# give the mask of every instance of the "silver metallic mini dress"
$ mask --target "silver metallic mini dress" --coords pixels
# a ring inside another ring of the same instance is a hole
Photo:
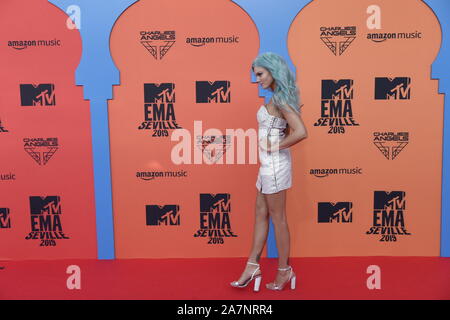
[[[260,147],[259,148],[259,154],[260,166],[256,186],[259,191],[264,194],[272,194],[291,187],[292,181],[291,155],[288,148],[280,150],[277,152],[267,152]],[[259,126],[258,131],[258,138],[259,140],[268,138],[272,146],[280,143],[285,138],[285,130],[288,122],[284,119],[270,115],[264,105],[257,111],[257,118]]]

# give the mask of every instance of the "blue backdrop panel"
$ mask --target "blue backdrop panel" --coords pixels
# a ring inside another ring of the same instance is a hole
[[[259,0],[232,0],[246,10],[255,23],[260,36],[260,48],[259,53],[272,52],[279,54],[284,57],[293,72],[295,73],[295,68],[289,56],[287,45],[287,38],[289,29],[294,19],[301,9],[307,5],[312,0],[301,0],[297,1],[285,0],[274,1],[268,0],[263,1]],[[271,222],[267,243],[268,257],[276,257],[278,256],[274,234],[273,224]],[[271,96],[271,91],[259,88],[259,92],[260,96],[264,96],[267,104]],[[254,74],[251,78],[255,81]]]
[[[91,104],[91,113],[94,167],[96,210],[97,225],[98,255],[99,259],[114,259],[114,237],[112,207],[107,99],[112,99],[112,85],[119,85],[119,74],[111,58],[109,50],[109,38],[112,27],[117,19],[135,0],[48,0],[66,12],[69,7],[74,5],[79,7],[82,21],[80,30],[83,42],[83,51],[81,63],[76,72],[76,84],[84,86],[85,99],[89,99]],[[272,51],[284,56],[293,70],[295,69],[289,57],[287,49],[287,36],[291,23],[300,10],[312,0],[300,0],[295,2],[288,0],[273,1],[269,0],[233,0],[248,13],[255,23],[259,31],[261,44],[260,52]],[[450,0],[422,0],[429,5],[439,19],[443,34],[442,46],[438,56],[432,67],[432,76],[440,80],[439,93],[450,93]],[[442,200],[441,256],[450,257],[450,200],[447,196],[449,191],[450,169],[450,115],[446,107],[444,113],[443,175]],[[276,257],[277,253],[273,230],[271,225],[268,242],[268,257]],[[270,97],[270,92],[261,90],[260,95],[265,97],[267,102]],[[449,105],[449,98],[445,96],[445,106]]]
[[[441,256],[446,257],[450,257],[450,198],[448,197],[450,190],[450,127],[450,115],[449,111],[450,105],[450,100],[448,96],[450,92],[450,6],[450,1],[446,0],[424,0],[432,9],[436,15],[440,23],[443,36],[441,47],[437,58],[432,66],[432,77],[439,79],[439,92],[445,94],[444,115],[443,161],[442,192],[442,206],[441,210],[442,214],[441,233]]]
[[[112,98],[112,85],[119,85],[119,73],[111,58],[109,48],[109,39],[112,27],[117,19],[135,0],[95,0],[48,0],[66,12],[69,7],[74,5],[80,7],[81,31],[83,49],[81,62],[76,72],[76,84],[84,86],[84,98],[90,100],[94,172],[96,213],[96,223],[99,259],[114,259],[114,231],[112,205],[110,159],[109,134],[107,100]]]

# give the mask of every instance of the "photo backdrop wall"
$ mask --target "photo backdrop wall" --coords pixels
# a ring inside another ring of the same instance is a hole
[[[302,116],[308,131],[308,138],[292,148],[294,185],[287,193],[287,210],[292,242],[292,256],[449,256],[449,221],[446,195],[446,152],[447,132],[444,94],[449,89],[448,56],[450,4],[439,0],[361,1],[354,0],[275,1],[238,0],[138,1],[36,0],[32,2],[6,0],[0,5],[4,32],[0,35],[3,88],[0,103],[0,140],[5,152],[0,159],[0,237],[6,245],[0,249],[0,259],[117,258],[246,257],[251,245],[258,164],[256,158],[256,110],[270,98],[270,93],[257,88],[250,66],[257,53],[272,51],[283,55],[296,75],[304,104]],[[277,256],[274,235],[270,231],[266,256]],[[47,18],[33,19],[37,11]]]

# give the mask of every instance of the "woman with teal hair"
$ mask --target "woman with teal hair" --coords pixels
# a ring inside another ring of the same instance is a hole
[[[292,183],[291,156],[288,148],[297,143],[307,136],[305,127],[300,117],[300,109],[302,105],[300,101],[298,88],[295,81],[295,77],[282,57],[273,53],[265,53],[258,56],[252,64],[252,69],[256,77],[257,82],[264,88],[274,92],[269,103],[260,107],[257,113],[259,144],[259,151],[260,167],[256,184],[258,190],[256,199],[253,243],[246,267],[239,280],[231,282],[232,287],[241,288],[245,287],[254,280],[254,290],[258,292],[262,278],[259,261],[267,239],[270,217],[273,223],[278,252],[278,272],[274,281],[265,286],[271,290],[282,290],[287,283],[291,281],[291,288],[295,289],[296,276],[288,262],[290,249],[290,237],[286,217],[286,189],[290,188]]]

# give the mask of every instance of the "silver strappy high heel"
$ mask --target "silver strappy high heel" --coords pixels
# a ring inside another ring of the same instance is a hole
[[[266,288],[270,290],[274,290],[279,291],[283,290],[284,287],[290,280],[291,284],[291,289],[294,290],[296,286],[296,276],[294,272],[293,271],[291,266],[286,267],[288,268],[278,268],[278,271],[290,271],[288,279],[280,285],[275,284],[275,282],[274,282],[267,284],[266,283]]]
[[[245,282],[241,284],[237,281],[234,281],[230,283],[231,286],[237,288],[243,288],[247,286],[251,281],[255,280],[254,287],[254,291],[257,292],[258,292],[260,287],[262,277],[260,272],[258,275],[257,273],[260,269],[260,265],[255,263],[247,262],[247,264],[257,266],[257,267],[253,272],[250,278],[248,278]]]

